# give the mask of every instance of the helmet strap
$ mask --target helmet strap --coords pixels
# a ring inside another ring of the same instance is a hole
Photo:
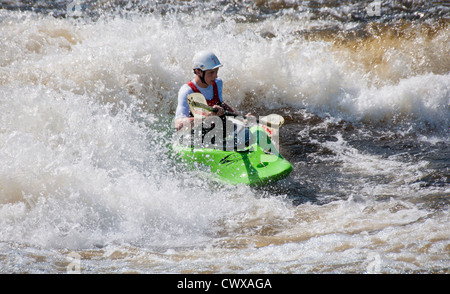
[[[200,78],[202,82],[203,83],[207,85],[206,81],[205,80],[205,71],[202,71],[202,76],[201,74]]]
[[[206,84],[207,85],[206,81],[205,80],[205,71],[199,69],[197,70],[201,71],[202,74],[200,75],[198,75],[202,83]],[[194,68],[194,72],[197,76],[197,73]]]

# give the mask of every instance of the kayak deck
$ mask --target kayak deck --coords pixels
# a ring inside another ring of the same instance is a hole
[[[217,178],[224,182],[232,184],[262,185],[282,179],[288,176],[292,169],[291,163],[282,157],[275,148],[268,137],[264,137],[267,143],[262,149],[260,142],[260,133],[265,131],[260,127],[254,126],[251,130],[252,135],[257,136],[259,139],[244,151],[227,151],[218,149],[206,148],[198,148],[175,145],[173,147],[183,161],[196,164],[201,164],[209,167],[213,177]]]

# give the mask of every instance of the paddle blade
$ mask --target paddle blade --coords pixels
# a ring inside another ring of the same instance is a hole
[[[206,117],[209,112],[209,111],[198,105],[207,105],[206,98],[200,93],[193,93],[188,95],[187,99],[189,108],[191,112],[194,116],[196,118],[202,118]]]
[[[275,114],[270,114],[261,118],[260,118],[259,122],[268,126],[276,127],[280,128],[279,127],[284,124],[284,119],[281,115]]]

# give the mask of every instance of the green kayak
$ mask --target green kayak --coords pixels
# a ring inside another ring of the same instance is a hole
[[[220,149],[204,148],[197,148],[189,146],[173,145],[173,149],[181,158],[183,162],[189,163],[194,169],[197,164],[201,164],[209,168],[213,177],[227,183],[233,184],[262,185],[274,182],[284,178],[288,176],[292,170],[292,166],[290,162],[283,158],[268,137],[261,126],[254,126],[249,129],[250,136],[254,138],[253,143],[244,150],[240,151],[228,151]]]

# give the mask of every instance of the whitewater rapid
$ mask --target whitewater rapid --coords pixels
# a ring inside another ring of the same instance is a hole
[[[369,37],[352,37],[336,32],[336,27],[350,34],[359,27],[357,22],[315,17],[295,6],[279,7],[269,0],[269,8],[277,11],[252,21],[242,8],[229,6],[216,10],[190,13],[184,6],[172,13],[108,12],[95,18],[59,17],[46,13],[0,9],[0,256],[0,272],[65,273],[73,253],[81,259],[81,271],[85,273],[280,273],[449,272],[449,246],[448,171],[450,111],[449,31],[446,23],[406,23],[402,28],[376,23],[363,32],[373,32]],[[289,178],[269,187],[260,189],[211,183],[203,171],[192,171],[179,164],[171,152],[172,121],[179,87],[192,77],[191,61],[193,53],[200,48],[213,49],[224,65],[219,74],[224,81],[224,96],[235,108],[262,114],[281,113],[287,121],[280,134],[281,152],[294,164],[294,171]],[[349,6],[328,7],[327,15],[349,11]],[[224,12],[241,11],[235,16]]]

